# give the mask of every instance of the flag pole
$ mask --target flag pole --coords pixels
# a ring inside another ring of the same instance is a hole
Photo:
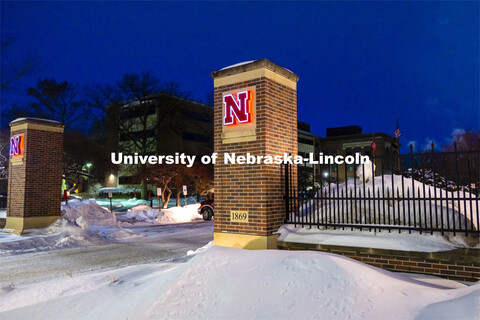
[[[397,169],[400,173],[400,144],[399,140],[400,136],[399,125],[399,118],[398,115],[396,119],[397,123],[397,129],[399,133],[398,137],[396,137],[397,141],[398,148],[397,149]]]

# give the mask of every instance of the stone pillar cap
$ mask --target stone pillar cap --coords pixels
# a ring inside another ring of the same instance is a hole
[[[264,58],[264,59],[248,61],[232,65],[211,73],[212,78],[220,78],[253,70],[264,68],[268,69],[282,76],[295,82],[297,82],[300,77],[291,71],[272,62]]]
[[[23,118],[18,118],[10,122],[10,126],[23,124],[24,123],[29,123],[40,124],[55,127],[64,127],[60,122],[53,120],[39,118],[25,117],[21,117]]]

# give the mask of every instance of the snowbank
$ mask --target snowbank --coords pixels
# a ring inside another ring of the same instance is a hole
[[[0,292],[0,318],[5,319],[19,319],[35,317],[40,319],[170,319],[390,319],[475,319],[480,311],[480,283],[469,287],[461,284],[449,286],[447,281],[432,284],[400,274],[381,270],[344,257],[319,252],[255,251],[213,246],[183,264],[167,263],[135,266],[104,272],[62,278],[29,285],[11,286]]]
[[[118,220],[127,223],[135,223],[142,222],[148,224],[164,224],[179,223],[190,222],[202,219],[197,210],[200,204],[192,204],[185,207],[176,207],[165,209],[157,209],[144,205],[139,205],[134,207],[125,214],[118,216]]]
[[[288,225],[284,225],[279,228],[278,232],[280,235],[278,239],[280,241],[315,244],[332,245],[383,249],[407,251],[430,252],[448,251],[467,246],[462,237],[458,237],[447,239],[443,236],[436,234],[432,235],[428,234],[420,234],[417,232],[412,232],[412,234],[395,232],[389,233],[386,231],[376,233],[372,232],[343,230],[320,230],[316,228],[303,228],[300,226]]]
[[[68,221],[73,222],[84,230],[88,230],[90,226],[94,225],[107,226],[117,226],[116,216],[110,212],[96,203],[95,200],[73,200],[68,202],[68,204],[62,206],[62,217]]]
[[[27,230],[25,234],[21,236],[8,233],[0,233],[0,256],[40,251],[78,247],[82,247],[101,244],[105,242],[105,239],[89,232],[81,227],[73,221],[68,221],[67,219],[61,218],[47,228]],[[80,221],[83,219],[77,219]]]
[[[25,230],[25,234],[21,236],[5,233],[0,233],[0,255],[7,255],[39,251],[96,245],[105,243],[108,237],[102,236],[90,230],[90,226],[117,226],[117,222],[115,216],[108,211],[101,207],[93,200],[79,200],[76,199],[68,201],[68,205],[62,205],[62,216],[54,223],[48,227],[40,229]],[[109,235],[109,237],[115,237],[120,235]]]
[[[356,224],[383,225],[388,224],[410,226],[422,226],[427,229],[433,227],[444,225],[446,229],[454,226],[458,229],[478,230],[478,219],[476,215],[480,207],[480,200],[470,193],[466,192],[451,192],[429,185],[425,185],[421,182],[397,175],[387,175],[372,177],[366,173],[366,178],[369,182],[363,183],[362,179],[350,180],[346,183],[334,184],[324,187],[317,194],[318,199],[329,197],[328,201],[305,200],[300,201],[300,217],[307,217],[313,221],[336,223],[341,222]],[[396,199],[407,198],[416,200],[374,200],[370,198],[392,198],[393,194]],[[337,200],[337,198],[347,197],[358,200]],[[436,197],[444,200],[422,200]],[[298,219],[291,213],[293,219]],[[468,200],[460,200],[464,198]]]
[[[124,215],[119,215],[118,218],[107,209],[102,207],[94,200],[85,200],[73,199],[62,205],[62,216],[53,224],[47,228],[26,230],[24,235],[20,236],[6,233],[0,233],[0,255],[6,255],[63,248],[82,247],[93,245],[103,244],[109,241],[129,241],[145,237],[145,234],[139,234],[134,231],[121,227],[157,225],[190,222],[203,219],[197,212],[199,204],[189,205],[185,207],[175,207],[167,209],[158,210],[142,204],[136,206]],[[135,198],[132,203],[138,202]]]

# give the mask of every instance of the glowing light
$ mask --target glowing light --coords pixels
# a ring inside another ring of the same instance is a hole
[[[252,108],[253,92],[249,90],[244,90],[246,91],[241,91],[236,94],[232,93],[227,94],[223,96],[224,113],[224,117],[223,122],[225,126],[231,126],[239,124],[250,123],[252,120]]]
[[[23,145],[24,137],[22,133],[21,135],[17,135],[10,138],[10,151],[9,155],[14,157],[23,155]]]

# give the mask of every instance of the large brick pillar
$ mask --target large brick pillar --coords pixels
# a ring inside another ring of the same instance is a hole
[[[7,209],[7,216],[5,229],[20,234],[26,229],[46,227],[57,219],[61,213],[60,203],[61,198],[63,140],[63,127],[59,122],[40,119],[22,118],[10,122],[11,129]]]
[[[276,236],[272,234],[279,228],[285,217],[285,203],[282,197],[284,192],[284,179],[282,165],[276,164],[224,164],[224,153],[262,155],[281,156],[285,153],[297,155],[297,101],[296,88],[298,76],[286,69],[277,65],[266,59],[262,59],[213,72],[214,86],[214,151],[219,153],[214,172],[215,203],[214,241],[216,245],[255,249],[263,249],[276,248]],[[232,109],[226,106],[234,100],[240,108],[247,101],[249,117],[242,118],[243,113],[236,111],[240,116],[233,116]]]

